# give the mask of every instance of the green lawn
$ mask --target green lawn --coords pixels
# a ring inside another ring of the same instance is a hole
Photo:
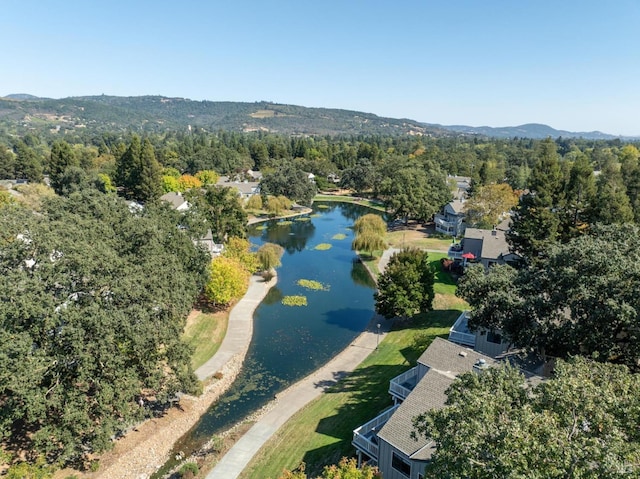
[[[388,391],[389,380],[415,365],[417,358],[436,335],[446,337],[451,326],[459,314],[457,310],[439,310],[415,317],[410,323],[400,325],[388,334],[377,349],[351,374],[330,391],[313,401],[290,419],[265,445],[241,475],[241,479],[277,479],[284,469],[294,469],[302,462],[306,462],[308,477],[314,477],[321,473],[323,465],[337,463],[341,457],[354,454],[351,442],[354,429],[373,418],[381,411],[392,404]]]
[[[371,200],[366,198],[356,197],[345,195],[328,195],[318,194],[314,197],[314,201],[328,201],[345,202],[354,203],[372,208],[385,213],[385,208],[379,201]]]
[[[189,321],[184,331],[183,338],[194,350],[192,356],[192,365],[195,370],[212,357],[219,348],[222,341],[226,333],[229,311],[223,311],[221,312],[201,312],[196,317]]]

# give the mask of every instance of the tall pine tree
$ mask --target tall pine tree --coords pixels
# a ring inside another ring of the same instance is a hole
[[[135,195],[135,199],[144,203],[158,199],[163,194],[162,181],[162,169],[155,156],[154,148],[150,141],[146,138],[143,143],[141,151],[140,162],[139,166],[140,170],[138,183],[134,187]]]
[[[529,193],[522,196],[514,214],[510,232],[507,237],[513,251],[521,256],[528,262],[535,261],[549,245],[557,241],[560,229],[560,220],[555,210],[562,205],[563,197],[562,191],[563,177],[555,144],[550,138],[540,143],[536,149],[535,156],[536,160],[529,179]]]
[[[62,185],[61,180],[67,168],[71,166],[79,166],[79,163],[70,145],[65,141],[57,141],[52,144],[49,167],[49,174],[51,186],[57,194],[62,194]]]

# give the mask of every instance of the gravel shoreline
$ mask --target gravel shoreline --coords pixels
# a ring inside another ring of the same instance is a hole
[[[131,430],[123,437],[116,441],[112,450],[99,457],[100,466],[97,472],[84,472],[64,470],[56,474],[56,478],[61,479],[73,474],[77,477],[96,479],[147,479],[168,461],[173,448],[178,439],[189,431],[216,400],[230,388],[240,371],[249,348],[252,336],[253,313],[267,293],[277,282],[277,275],[268,282],[258,281],[265,286],[258,291],[250,289],[235,306],[244,316],[252,314],[249,322],[251,326],[241,344],[234,346],[233,355],[212,373],[220,379],[215,379],[213,375],[206,379],[203,394],[197,397],[186,395],[182,396],[178,406],[170,408],[164,416],[147,420]],[[229,324],[227,335],[233,325]],[[218,353],[224,348],[224,342]],[[231,321],[233,309],[229,317]]]
[[[222,378],[211,383],[199,397],[183,396],[180,401],[180,407],[171,408],[164,417],[147,420],[131,431],[116,443],[114,449],[103,455],[100,460],[101,466],[96,473],[88,473],[83,477],[101,479],[147,479],[169,460],[171,451],[176,441],[190,430],[211,405],[230,387],[240,371],[246,353],[235,355],[222,369]]]

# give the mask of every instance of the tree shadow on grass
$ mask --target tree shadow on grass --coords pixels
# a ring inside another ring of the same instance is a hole
[[[309,477],[315,477],[321,474],[324,465],[337,463],[344,456],[353,456],[355,451],[351,443],[353,436],[353,430],[374,418],[382,411],[392,405],[392,399],[388,393],[389,383],[392,379],[415,365],[419,357],[436,336],[446,337],[449,328],[460,314],[460,310],[440,310],[418,315],[409,320],[394,323],[393,330],[413,329],[415,333],[413,342],[402,347],[399,351],[405,361],[401,364],[373,364],[359,368],[347,375],[338,371],[331,380],[316,383],[318,387],[323,387],[326,394],[345,395],[337,400],[339,404],[336,414],[318,420],[315,432],[332,438],[331,443],[309,451],[305,454],[304,459]],[[442,334],[438,334],[438,329],[443,330]]]

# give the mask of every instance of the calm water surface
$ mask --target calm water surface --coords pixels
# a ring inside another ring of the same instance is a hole
[[[284,221],[272,221],[250,227],[249,240],[257,247],[266,242],[278,243],[285,248],[281,267],[277,268],[278,282],[255,311],[253,338],[241,372],[232,386],[209,410],[186,436],[181,439],[175,449],[188,454],[200,447],[215,434],[225,431],[262,407],[278,393],[324,364],[352,342],[365,327],[374,314],[373,283],[351,249],[353,234],[350,228],[357,217],[372,211],[359,206],[345,203],[315,203],[312,214]],[[291,295],[302,295],[307,297],[308,306],[285,306],[281,303],[282,297]],[[301,279],[315,280],[326,286],[328,290],[318,291],[305,289],[296,283]],[[328,250],[315,249],[320,244],[332,245]]]

